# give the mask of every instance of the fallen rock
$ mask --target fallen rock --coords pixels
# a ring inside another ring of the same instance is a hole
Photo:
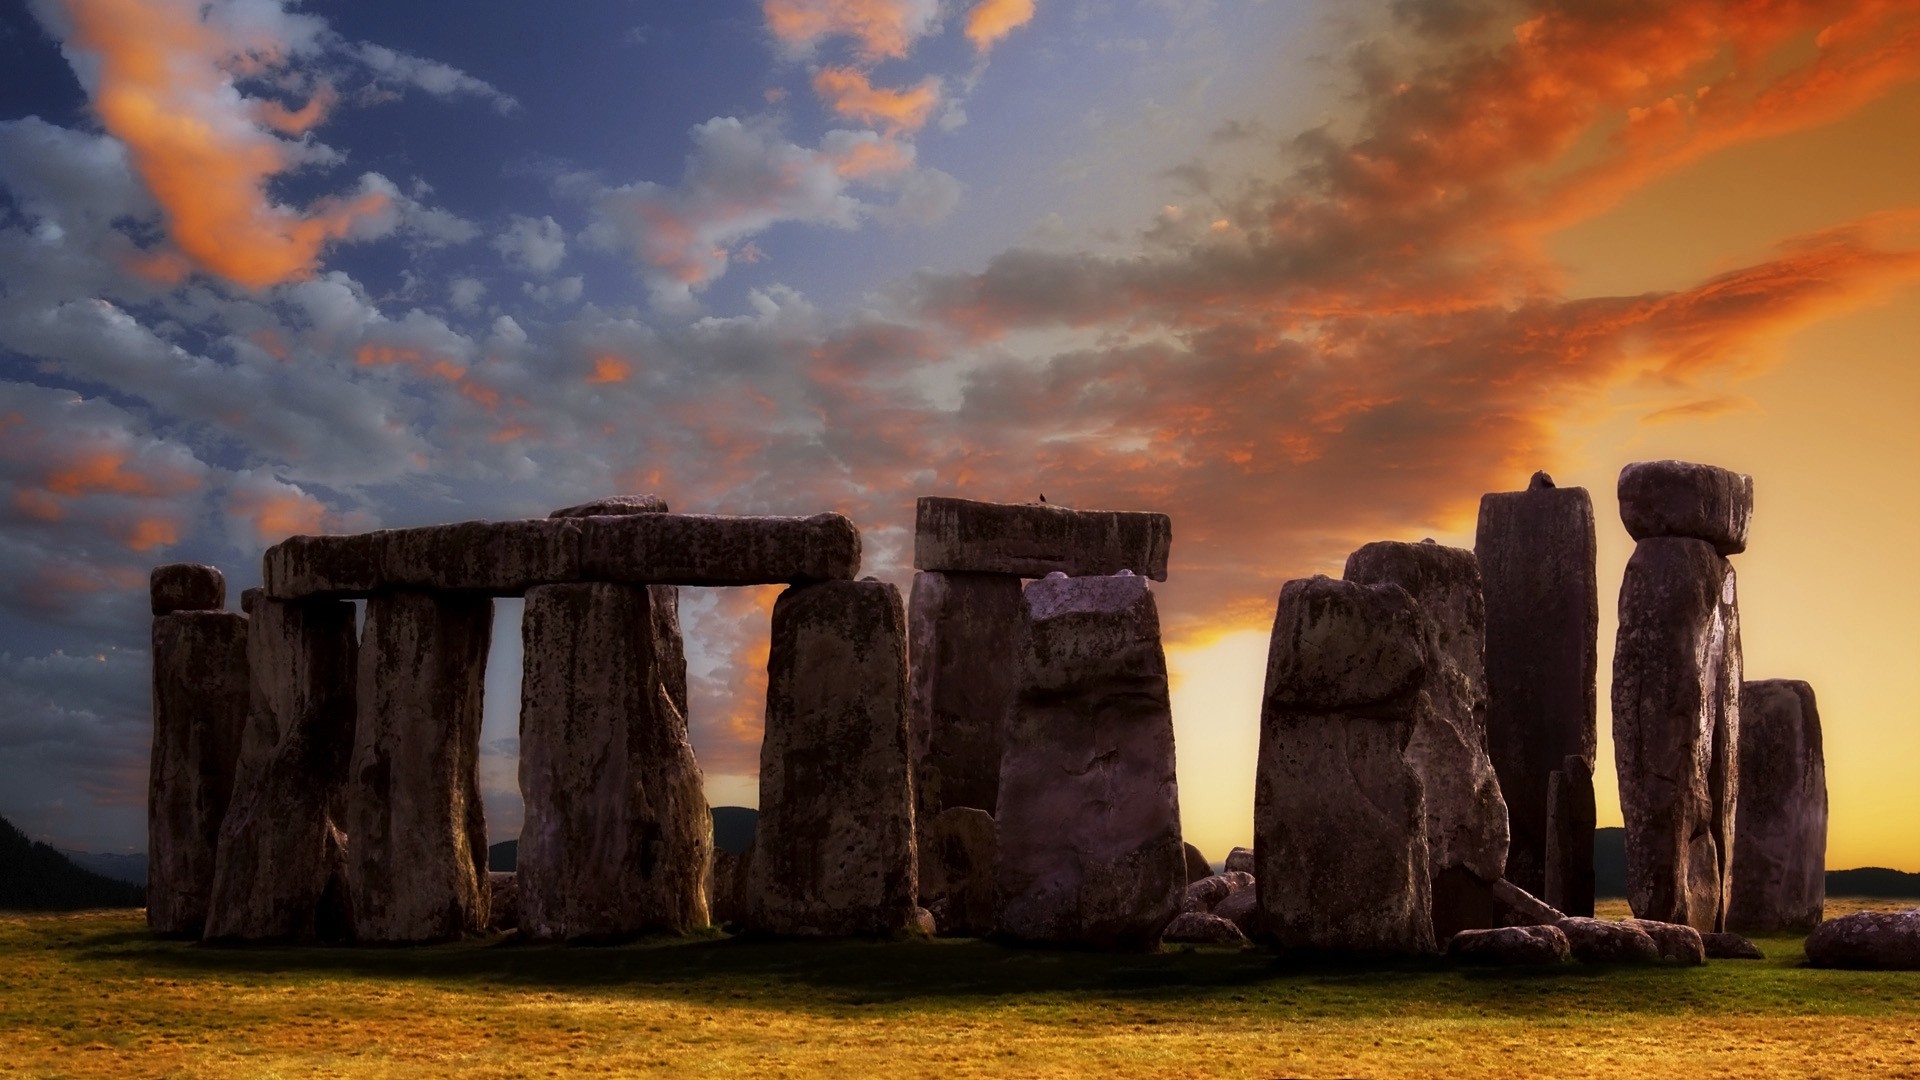
[[[501,933],[518,930],[520,924],[517,876],[516,872],[488,872],[489,896],[489,929]]]
[[[1190,843],[1182,843],[1186,862],[1187,874],[1189,884],[1212,875],[1211,867],[1200,850]]]
[[[907,710],[906,614],[896,587],[870,580],[827,582],[788,588],[774,606],[768,667],[767,718],[761,753],[759,814],[748,895],[747,926],[761,933],[792,936],[890,936],[911,926],[917,904],[916,860]]]
[[[1076,577],[1113,575],[1125,570],[1161,581],[1166,580],[1171,538],[1170,518],[1161,513],[1076,510],[1045,503],[1006,504],[940,497],[922,497],[917,501],[914,566],[921,570],[1002,574],[1035,579],[1057,572]]]
[[[1640,929],[1651,937],[1659,949],[1662,959],[1673,961],[1690,966],[1704,964],[1706,960],[1705,944],[1701,933],[1691,926],[1646,919],[1637,918],[1622,921],[1627,925]]]
[[[1230,852],[1223,865],[1225,870],[1231,872],[1241,872],[1252,874],[1254,870],[1254,852],[1252,848],[1246,847],[1234,847]]]
[[[1589,492],[1579,487],[1558,488],[1545,473],[1536,473],[1526,491],[1490,493],[1481,498],[1474,553],[1482,576],[1486,609],[1487,747],[1508,811],[1510,838],[1504,876],[1535,895],[1548,895],[1545,862],[1550,777],[1571,756],[1581,757],[1591,775],[1596,750],[1598,599],[1595,520]],[[1564,899],[1570,912],[1591,915],[1591,897],[1582,904],[1577,893]]]
[[[1763,953],[1754,942],[1739,934],[1727,932],[1701,934],[1705,955],[1709,959],[1748,960],[1760,960],[1765,958]]]
[[[912,910],[911,917],[906,929],[908,934],[915,936],[932,937],[939,933],[940,927],[933,913],[927,907],[915,906]]]
[[[1556,925],[1542,925],[1463,930],[1453,935],[1448,942],[1446,953],[1449,958],[1462,963],[1506,965],[1539,965],[1565,963],[1571,958],[1569,939]]]
[[[1820,923],[1824,907],[1828,806],[1821,725],[1813,689],[1805,682],[1788,680],[1745,682],[1741,689],[1739,729],[1739,796],[1726,923],[1729,929],[1755,933],[1808,932]]]
[[[1015,651],[1025,616],[1020,579],[1006,575],[924,572],[914,576],[909,608],[911,729],[915,771],[916,820],[923,829],[942,812],[953,807],[972,807],[991,815],[997,811],[1004,720],[1013,702],[1018,666]]]
[[[1386,954],[1415,954],[1435,952],[1431,918],[1424,796],[1419,772],[1405,758],[1428,662],[1426,618],[1413,598],[1397,585],[1365,585],[1318,577],[1288,582],[1280,593],[1268,659],[1256,786],[1255,819],[1259,936],[1287,952]]]
[[[1210,913],[1232,922],[1251,938],[1256,936],[1261,916],[1257,891],[1251,884],[1247,887],[1237,888],[1213,907]]]
[[[985,936],[993,931],[995,891],[994,876],[997,857],[996,825],[991,815],[973,807],[954,807],[941,812],[923,830],[919,853],[919,886],[922,902],[938,913],[941,933],[959,936]]]
[[[1234,922],[1216,915],[1202,912],[1188,912],[1177,916],[1167,927],[1162,936],[1162,940],[1169,943],[1202,944],[1247,944],[1247,937]]]
[[[1574,959],[1584,963],[1650,963],[1661,959],[1660,947],[1649,934],[1640,928],[1623,923],[1576,916],[1562,919],[1555,924],[1566,936]]]
[[[1813,967],[1891,970],[1920,970],[1920,908],[1900,913],[1858,912],[1825,921],[1810,934],[1805,943],[1806,960]]]
[[[1622,586],[1612,692],[1616,762],[1626,837],[1628,899],[1635,914],[1643,918],[1688,924],[1705,933],[1723,929],[1734,848],[1741,657],[1736,582],[1731,565],[1703,540],[1663,537],[1640,541],[1628,562]]]
[[[223,574],[213,566],[189,563],[157,565],[150,573],[150,597],[152,614],[157,617],[180,611],[219,611],[225,608],[225,583]]]
[[[1243,891],[1252,892],[1254,882],[1252,875],[1242,871],[1230,871],[1217,875],[1212,875],[1189,884],[1185,891],[1186,910],[1194,910],[1190,905],[1199,905],[1198,910],[1210,911],[1232,894]]]
[[[1635,541],[1658,537],[1680,537],[1708,542],[1724,557],[1745,551],[1753,505],[1753,478],[1714,466],[1673,460],[1635,462],[1624,467],[1619,478],[1618,494],[1622,521]]]
[[[1567,917],[1565,913],[1533,896],[1510,881],[1501,879],[1489,884],[1489,891],[1495,903],[1502,912],[1504,920],[1521,925],[1546,925],[1555,924]]]
[[[1014,941],[1150,950],[1179,910],[1186,883],[1186,862],[1180,832],[1173,731],[1157,607],[1144,577],[1124,574],[1110,577],[1050,577],[1032,582],[1024,592],[1027,620],[1021,637],[1018,691],[1005,727],[998,814],[997,934]]]
[[[162,935],[201,936],[210,908],[221,831],[232,797],[237,763],[249,709],[248,620],[243,614],[188,609],[155,617],[152,628],[152,689],[153,723],[148,792],[148,848],[147,919],[149,927]]]

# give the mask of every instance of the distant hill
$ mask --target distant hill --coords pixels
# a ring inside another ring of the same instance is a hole
[[[81,868],[112,880],[133,884],[144,888],[148,875],[148,856],[144,853],[122,854],[81,852],[67,849],[56,849],[70,861]]]
[[[58,911],[116,907],[136,907],[144,905],[144,888],[82,869],[51,846],[31,841],[6,819],[0,817],[0,910]]]
[[[742,854],[751,847],[757,826],[757,810],[743,807],[724,806],[711,808],[715,849]],[[511,872],[517,868],[517,839],[492,844],[489,849],[489,869],[498,872]]]
[[[1829,870],[1826,875],[1827,896],[1887,898],[1894,899],[1920,898],[1920,875],[1884,868],[1871,867],[1845,870]],[[1597,896],[1618,898],[1626,896],[1626,865],[1624,828],[1596,828],[1594,863]]]

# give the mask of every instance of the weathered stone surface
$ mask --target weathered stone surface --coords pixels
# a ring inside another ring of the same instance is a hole
[[[1624,467],[1617,482],[1621,517],[1630,535],[1637,541],[1658,537],[1679,537],[1704,541],[1712,545],[1722,557],[1745,551],[1753,503],[1752,477],[1713,466],[1673,460],[1635,462]]]
[[[1741,651],[1735,575],[1729,563],[1702,540],[1656,537],[1639,543],[1628,563],[1622,587],[1612,695],[1616,762],[1626,834],[1628,900],[1636,916],[1686,924],[1705,932],[1724,929],[1729,863],[1734,855]]]
[[[520,926],[518,876],[516,872],[489,872],[487,876],[489,899],[489,928],[496,932],[505,932],[518,930]]]
[[[912,744],[916,774],[916,819],[923,829],[945,809],[971,806],[991,814],[997,810],[1003,722],[1013,701],[1018,665],[1015,653],[1025,616],[1020,579],[1008,575],[916,573],[911,592],[909,629]]]
[[[1566,934],[1555,924],[1463,930],[1449,938],[1446,952],[1449,958],[1462,963],[1502,965],[1542,965],[1564,963],[1571,959],[1570,943]]]
[[[605,516],[618,516],[640,513],[669,513],[669,506],[664,498],[651,494],[608,497],[552,511],[549,518],[575,518]]]
[[[1480,884],[1503,877],[1508,847],[1508,814],[1486,746],[1485,610],[1480,576],[1474,553],[1428,543],[1375,542],[1350,554],[1343,573],[1347,580],[1366,585],[1395,584],[1408,591],[1425,615],[1428,662],[1406,757],[1420,773],[1424,790],[1435,939],[1443,941],[1459,930],[1492,926],[1476,917],[1450,893],[1481,894]]]
[[[1920,908],[1900,913],[1858,912],[1823,922],[1807,938],[1804,947],[1808,963],[1813,967],[1892,970],[1920,970]]]
[[[1251,938],[1259,936],[1258,926],[1261,915],[1257,891],[1250,882],[1248,887],[1237,888],[1213,907],[1210,913],[1232,922]]]
[[[1818,925],[1823,915],[1828,811],[1822,731],[1813,689],[1805,682],[1786,680],[1744,682],[1741,691],[1739,718],[1739,795],[1726,923],[1730,929],[1753,933],[1806,932]]]
[[[1202,912],[1187,912],[1179,915],[1167,926],[1162,935],[1162,940],[1169,943],[1238,945],[1247,943],[1247,937],[1234,922],[1213,914]]]
[[[356,940],[368,943],[413,943],[446,940],[483,932],[487,925],[487,836],[476,776],[486,660],[492,628],[492,601],[482,595],[392,591],[374,595],[366,606],[359,664],[354,750],[349,772],[347,810],[349,845],[348,874]]]
[[[1183,849],[1186,865],[1188,884],[1213,875],[1209,863],[1199,849],[1190,843],[1183,842]]]
[[[1399,585],[1366,585],[1320,577],[1288,582],[1280,593],[1270,647],[1263,703],[1255,804],[1256,874],[1261,934],[1285,951],[1392,954],[1433,952],[1424,798],[1419,772],[1405,759],[1428,662],[1428,633],[1418,604]]]
[[[155,618],[152,629],[152,677],[153,731],[148,792],[149,816],[147,919],[151,929],[162,934],[198,936],[203,931],[210,904],[220,833],[233,791],[235,768],[248,712],[247,617],[220,611],[178,611]]]
[[[1255,880],[1251,874],[1240,871],[1226,871],[1188,884],[1184,894],[1183,910],[1211,911],[1231,895],[1239,892],[1252,890]]]
[[[711,817],[684,717],[674,705],[661,660],[669,650],[660,640],[648,587],[610,584],[541,585],[527,591],[522,622],[523,654],[519,772],[525,812],[518,852],[521,933],[533,941],[614,941],[652,931],[685,934],[710,922],[704,886],[712,853]]]
[[[921,497],[917,503],[914,566],[920,570],[1003,574],[1036,579],[1058,571],[1075,577],[1112,575],[1125,570],[1161,581],[1166,580],[1171,540],[1170,518],[1161,513],[1077,510],[1045,503],[1005,504],[941,497]]]
[[[1691,926],[1646,919],[1636,918],[1622,921],[1624,925],[1632,926],[1648,934],[1659,949],[1662,959],[1678,962],[1685,965],[1699,965],[1707,962],[1703,935]]]
[[[241,596],[241,605],[242,613],[251,616],[260,600],[265,597],[265,590],[257,586],[243,590]]]
[[[1253,848],[1239,846],[1232,848],[1223,864],[1224,871],[1237,871],[1252,874],[1254,870],[1254,853]]]
[[[905,612],[897,589],[888,583],[869,580],[796,586],[780,594],[772,616],[766,727],[761,756],[759,813],[749,892],[749,924],[759,932],[784,935],[889,935],[908,927],[916,904],[916,857],[908,734]]]
[[[152,614],[156,617],[180,611],[219,611],[225,608],[225,581],[221,571],[210,565],[186,563],[157,565],[150,573],[150,597]]]
[[[1048,577],[1029,584],[1024,595],[1027,617],[1021,637],[1019,687],[1006,727],[998,813],[997,934],[1012,940],[1125,949],[1150,949],[1179,910],[1186,883],[1166,668],[1156,603],[1144,577],[1128,574],[1105,577]]]
[[[516,596],[537,585],[600,581],[624,584],[731,585],[794,583],[852,578],[860,562],[860,537],[850,520],[836,513],[805,517],[746,517],[624,512],[616,515],[446,524],[342,536],[294,536],[268,549],[263,561],[264,589],[274,598],[361,597],[386,589],[413,588],[479,592],[494,596]]]
[[[707,896],[711,925],[724,927],[738,925],[743,921],[745,909],[744,905],[751,859],[751,850],[739,854],[715,847],[707,880]]]
[[[278,601],[258,597],[248,624],[249,714],[236,769],[234,794],[222,828],[210,912],[204,935],[208,940],[262,940],[314,938],[319,932],[320,902],[334,868],[332,844],[353,747],[358,651],[353,604],[339,601]]]
[[[1475,551],[1482,578],[1486,609],[1487,747],[1507,806],[1510,836],[1505,876],[1537,896],[1546,892],[1545,858],[1549,777],[1572,754],[1584,758],[1591,774],[1596,748],[1598,617],[1595,522],[1591,500],[1585,488],[1557,488],[1545,473],[1536,473],[1527,491],[1488,493],[1481,500]]]
[[[1545,901],[1573,916],[1592,916],[1594,909],[1595,885],[1593,857],[1596,814],[1590,760],[1573,754],[1549,776],[1548,795]]]
[[[1754,942],[1739,934],[1727,932],[1701,934],[1706,959],[1760,960],[1766,957]]]
[[[1643,929],[1620,922],[1598,920],[1590,917],[1567,917],[1555,923],[1568,940],[1573,958],[1584,963],[1649,963],[1661,960],[1661,951],[1657,943]]]
[[[1499,913],[1498,918],[1505,923],[1517,925],[1542,925],[1555,924],[1567,917],[1564,912],[1540,900],[1506,879],[1500,879],[1489,884],[1489,893]]]
[[[994,876],[997,859],[996,823],[985,810],[961,806],[942,811],[922,828],[919,846],[918,885],[921,901],[930,909],[941,903],[940,932],[961,936],[986,936],[994,927]]]

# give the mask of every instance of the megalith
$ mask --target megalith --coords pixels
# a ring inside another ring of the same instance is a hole
[[[1592,917],[1595,899],[1594,842],[1596,815],[1591,762],[1578,755],[1569,755],[1549,777],[1548,794],[1545,903],[1573,917]]]
[[[395,589],[375,593],[367,600],[359,659],[354,746],[348,781],[348,882],[355,938],[364,943],[399,944],[448,940],[487,931],[487,835],[477,776],[486,659],[491,636],[493,605],[490,597],[468,593]]]
[[[997,827],[992,815],[975,807],[956,806],[941,812],[921,830],[918,867],[920,896],[944,935],[985,936],[993,930],[997,852]]]
[[[1639,918],[1689,925],[1702,932],[1723,931],[1735,837],[1741,659],[1736,580],[1732,567],[1708,540],[1665,536],[1641,539],[1627,565],[1621,590],[1612,697],[1616,761],[1626,838],[1628,900]]]
[[[235,769],[248,713],[247,616],[218,610],[182,607],[186,604],[223,605],[224,581],[213,567],[176,564],[153,571],[152,682],[153,726],[149,779],[147,923],[156,933],[197,937],[204,929],[212,894],[220,832],[233,793]]]
[[[1157,605],[1145,577],[1123,574],[1075,578],[1056,573],[1027,585],[1018,658],[1018,689],[1007,722],[1001,767],[995,914],[996,934],[1013,941],[1150,950],[1179,911],[1186,886],[1186,859],[1180,830],[1172,721]]]
[[[1545,472],[1537,472],[1525,491],[1489,493],[1481,499],[1474,551],[1482,579],[1486,610],[1487,746],[1507,806],[1510,836],[1505,877],[1535,896],[1546,892],[1548,780],[1570,754],[1582,757],[1591,775],[1596,751],[1598,612],[1595,523],[1591,498],[1583,487],[1558,488]]]
[[[1013,699],[1018,664],[1014,652],[1024,617],[1020,578],[1002,574],[921,571],[914,576],[909,607],[911,729],[915,768],[916,819],[924,832],[937,815],[950,808],[971,807],[992,815],[997,808],[1003,724]]]
[[[358,649],[353,604],[341,601],[281,601],[255,596],[249,622],[247,653],[251,684],[249,716],[238,764],[234,795],[222,829],[210,913],[204,936],[209,940],[267,940],[314,937],[318,932],[320,903],[334,867],[344,788],[353,746]]]
[[[800,936],[879,936],[901,931],[915,924],[916,864],[911,767],[908,742],[906,627],[902,599],[894,585],[868,579],[797,585],[780,594],[772,614],[765,735],[762,742],[759,814],[743,920],[754,932]]]
[[[1344,578],[1364,585],[1397,584],[1415,600],[1425,617],[1427,663],[1405,757],[1420,774],[1424,795],[1435,941],[1443,941],[1458,931],[1494,926],[1488,886],[1503,876],[1508,853],[1508,811],[1486,744],[1485,612],[1480,575],[1474,552],[1426,543],[1377,542],[1365,545],[1348,557]]]
[[[688,711],[686,661],[678,611],[678,586],[667,584],[645,585],[651,596],[651,608],[655,625],[656,665],[676,709],[685,717]],[[620,516],[669,512],[668,503],[658,495],[644,494],[610,497],[556,510],[549,515],[550,519]]]
[[[712,854],[711,819],[683,713],[676,707],[667,677],[668,657],[679,655],[677,626],[667,643],[654,616],[654,594],[648,587],[598,583],[537,586],[525,593],[519,771],[525,814],[518,849],[517,878],[520,932],[530,940],[613,941],[655,930],[681,934],[709,924],[705,883]]]
[[[1289,582],[1281,589],[1271,641],[1264,694],[1255,799],[1256,933],[1284,951],[1309,953],[1418,954],[1435,950],[1430,901],[1425,800],[1420,770],[1406,758],[1428,669],[1430,632],[1418,603],[1398,584],[1369,585],[1317,577]]]
[[[1821,725],[1813,690],[1807,683],[1793,680],[1746,681],[1741,688],[1739,724],[1739,793],[1727,928],[1744,933],[1806,932],[1818,925],[1823,917],[1828,810]]]

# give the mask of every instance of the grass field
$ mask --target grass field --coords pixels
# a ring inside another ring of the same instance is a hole
[[[979,942],[767,943],[712,938],[595,949],[538,948],[493,941],[413,950],[217,949],[151,939],[135,911],[0,918],[0,1076],[562,1076],[585,1075],[940,1077],[1671,1076],[1920,1077],[1920,976],[1804,969],[1797,939],[1761,939],[1768,960],[1692,968],[1564,968],[1550,973],[1451,969],[1437,962],[1339,970],[1283,965],[1259,951],[1186,950],[1139,957],[1013,950]],[[1830,901],[1829,913],[1913,905]]]

